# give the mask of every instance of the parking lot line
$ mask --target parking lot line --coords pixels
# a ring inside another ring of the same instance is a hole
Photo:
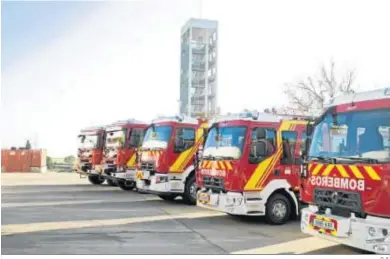
[[[68,193],[93,192],[117,192],[119,193],[124,191],[120,189],[113,187],[105,187],[100,186],[97,188],[88,188],[91,186],[87,186],[89,187],[84,189],[78,188],[72,188],[73,186],[68,189],[60,189],[62,188],[57,189],[53,189],[45,190],[46,192],[55,193]],[[8,189],[10,188],[4,189],[4,187],[1,191],[1,194],[31,194],[42,193],[42,190],[22,189]]]
[[[214,217],[224,215],[226,214],[213,212],[209,212],[203,212],[189,213],[174,215],[165,215],[145,217],[137,217],[117,219],[101,220],[70,221],[54,222],[33,223],[23,224],[16,224],[4,225],[1,229],[2,235],[10,235],[26,233],[47,231],[58,230],[71,229],[75,229],[93,227],[98,227],[113,226],[147,222],[167,220],[173,219],[192,218]]]
[[[332,242],[327,240],[321,239],[314,237],[307,237],[309,238],[304,238],[296,240],[290,241],[268,246],[246,250],[236,251],[231,254],[303,254],[322,249],[334,247],[340,245],[340,244]]]
[[[2,208],[13,207],[28,207],[45,206],[49,206],[68,205],[89,204],[110,203],[137,202],[156,200],[161,200],[160,198],[148,197],[144,197],[146,198],[138,199],[134,199],[130,200],[126,199],[114,200],[110,201],[104,200],[95,200],[73,201],[64,201],[42,202],[38,202],[16,203],[2,203],[1,206]]]

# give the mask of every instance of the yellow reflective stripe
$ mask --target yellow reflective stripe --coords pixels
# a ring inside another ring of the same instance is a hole
[[[188,149],[180,154],[179,156],[170,168],[169,171],[174,172],[179,172],[181,168],[183,165],[184,160],[189,156],[192,151],[192,149]]]
[[[224,163],[224,161],[219,161],[219,164],[220,168],[225,170],[226,169]]]
[[[226,161],[225,164],[226,162],[226,166],[228,170],[232,170],[233,169],[230,161]]]
[[[312,172],[312,175],[317,175],[323,166],[323,164],[318,164],[314,169]]]
[[[126,166],[131,167],[129,166],[134,166],[136,163],[136,154],[134,153],[129,160],[126,165]]]
[[[274,157],[275,156],[271,156],[260,163],[255,170],[252,176],[247,183],[244,189],[245,190],[255,190],[259,179],[262,177],[265,172],[265,171],[270,164]]]
[[[310,171],[314,164],[309,164],[308,167],[309,172]]]
[[[364,168],[371,178],[371,179],[376,180],[381,180],[381,178],[374,169],[370,166],[364,166]]]
[[[207,165],[207,168],[210,169],[212,167],[213,161],[209,161]]]
[[[346,172],[345,168],[341,165],[336,165],[336,167],[340,173],[341,176],[345,178],[349,178],[349,174]]]
[[[355,165],[350,165],[349,167],[353,173],[356,178],[360,179],[364,179],[364,176],[363,175]]]
[[[334,167],[334,165],[328,165],[325,169],[323,173],[322,172],[322,176],[328,176],[333,169]]]

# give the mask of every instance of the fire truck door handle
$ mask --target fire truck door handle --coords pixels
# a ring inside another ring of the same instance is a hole
[[[281,175],[280,174],[280,170],[279,169],[275,169],[274,171],[274,175],[277,176]]]

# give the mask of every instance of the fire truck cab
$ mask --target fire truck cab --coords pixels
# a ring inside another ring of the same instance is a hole
[[[106,133],[104,153],[102,170],[104,170],[104,175],[107,179],[108,185],[117,185],[124,190],[131,190],[135,188],[136,184],[135,171],[136,173],[136,149],[139,148],[142,143],[144,132],[148,124],[134,119],[129,119],[115,122],[106,127]]]
[[[80,134],[78,135],[79,143],[77,158],[76,162],[74,166],[74,171],[80,174],[80,177],[84,176],[88,176],[89,181],[93,184],[97,185],[102,184],[105,180],[99,171],[98,167],[101,163],[103,156],[104,137],[105,133],[105,127],[89,127],[81,130]]]
[[[164,117],[158,118],[147,128],[140,152],[137,176],[137,191],[157,194],[161,198],[165,200],[172,200],[181,195],[187,204],[196,204],[196,194],[197,188],[195,184],[195,174],[193,161],[197,150],[203,141],[203,129],[208,127],[205,121],[182,116]]]
[[[302,201],[308,203],[308,207],[302,210],[301,229],[305,233],[364,250],[380,254],[390,254],[390,88],[352,94],[344,95],[334,99],[319,118],[314,122],[313,127],[308,127],[308,132],[312,132],[305,164],[302,169],[302,180],[301,197]]]
[[[267,221],[272,224],[283,224],[295,215],[299,215],[299,191],[300,169],[301,162],[299,154],[304,146],[306,136],[305,132],[307,121],[301,120],[281,120],[282,117],[273,114],[253,112],[245,112],[245,113],[219,118],[210,123],[210,127],[197,170],[197,183],[199,188],[197,202],[197,206],[217,210],[231,215],[244,216],[266,216]]]

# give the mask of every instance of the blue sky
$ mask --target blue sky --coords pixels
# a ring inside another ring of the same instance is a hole
[[[34,145],[47,149],[50,156],[64,156],[76,152],[76,137],[81,127],[110,123],[116,120],[131,118],[147,121],[158,115],[172,115],[178,111],[179,86],[180,28],[191,17],[200,17],[200,0],[141,0],[137,1],[105,2],[48,1],[36,2],[2,2],[2,101],[1,118],[3,147],[24,145],[27,139],[31,139]],[[305,0],[295,1],[286,0],[264,1],[240,0],[202,0],[202,18],[215,19],[219,21],[218,99],[222,112],[236,112],[245,109],[260,109],[287,104],[283,92],[284,84],[317,72],[320,64],[333,58],[340,69],[356,68],[358,75],[356,83],[362,91],[389,85],[390,36],[387,32],[390,21],[388,1],[373,0],[369,2],[328,0],[320,1]]]
[[[2,42],[1,46],[2,56],[2,69],[8,67],[15,60],[21,58],[31,50],[42,44],[47,44],[53,39],[60,37],[62,32],[68,28],[87,12],[101,3],[96,2],[45,1],[1,1],[2,33]]]

